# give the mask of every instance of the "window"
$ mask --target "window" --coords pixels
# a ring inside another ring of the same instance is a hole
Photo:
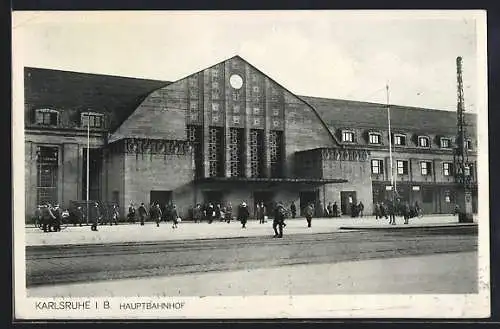
[[[342,134],[342,141],[345,142],[354,142],[354,133],[351,131],[343,131]]]
[[[99,113],[89,112],[85,112],[81,114],[81,126],[86,128],[88,124],[89,128],[103,128],[104,126],[104,115]]]
[[[213,115],[212,118],[212,122],[216,123],[219,122],[219,115]]]
[[[372,144],[380,144],[380,140],[381,138],[380,134],[376,133],[370,133],[369,136],[369,143]]]
[[[273,127],[279,127],[280,123],[279,121],[275,120],[273,122]]]
[[[217,81],[213,81],[212,84],[212,88],[217,88],[218,90],[219,86],[219,83]]]
[[[471,150],[473,149],[472,144],[472,140],[468,139],[467,141],[466,139],[466,148],[467,150]]]
[[[259,125],[260,123],[260,119],[259,118],[255,118],[254,121],[254,125]]]
[[[425,136],[419,136],[418,139],[418,146],[421,147],[430,147],[429,138]]]
[[[406,136],[402,135],[394,135],[394,144],[399,146],[403,146],[406,145]]]
[[[397,174],[400,175],[407,175],[408,173],[408,161],[404,160],[397,160]]]
[[[440,147],[443,148],[451,148],[451,139],[447,138],[441,138],[440,141]]]
[[[212,103],[212,111],[215,112],[219,112],[219,104],[217,103]]]
[[[58,115],[59,115],[58,111],[50,109],[40,109],[36,110],[36,124],[45,125],[57,125],[58,121]]]
[[[383,161],[381,160],[375,159],[371,161],[371,166],[372,174],[382,174],[383,172]]]
[[[446,176],[451,176],[452,174],[452,168],[453,168],[451,163],[443,163],[443,175]]]
[[[431,175],[431,166],[432,166],[431,162],[423,161],[425,162],[421,162],[421,175],[425,176],[430,175]]]
[[[217,69],[212,69],[212,78],[214,78],[214,79],[218,77],[218,73],[219,73]]]

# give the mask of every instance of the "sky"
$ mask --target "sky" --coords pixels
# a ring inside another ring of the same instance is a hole
[[[479,48],[483,39],[478,36],[478,19],[470,12],[425,13],[409,12],[295,11],[207,12],[18,12],[13,15],[14,57],[26,66],[170,81],[174,81],[236,55],[240,56],[295,94],[301,95],[382,103],[388,101],[384,85],[389,84],[389,103],[394,104],[456,111],[457,97],[456,57],[463,57],[463,77],[466,110],[475,113],[478,93],[478,77],[483,71]]]

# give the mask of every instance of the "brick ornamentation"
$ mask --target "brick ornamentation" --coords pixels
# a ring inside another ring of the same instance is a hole
[[[346,149],[342,150],[338,149],[322,149],[322,157],[324,160],[347,161],[359,161],[363,162],[367,160],[371,152],[367,150],[350,150]]]
[[[125,153],[144,154],[157,154],[180,155],[184,155],[191,154],[192,150],[192,146],[188,141],[166,140],[144,139],[125,139]]]

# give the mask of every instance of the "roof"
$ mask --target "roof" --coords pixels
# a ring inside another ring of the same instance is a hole
[[[378,128],[387,126],[387,105],[383,104],[363,102],[348,100],[342,100],[305,96],[298,96],[315,108],[331,129],[343,127],[374,128]],[[390,105],[391,125],[394,129],[413,131],[424,131],[448,134],[452,134],[456,133],[456,112],[396,105]],[[467,113],[465,117],[467,128],[474,131],[476,126],[476,114]]]
[[[113,112],[114,119],[110,128],[116,127],[132,113],[148,94],[159,88],[166,86],[171,82],[164,81],[94,74],[30,67],[26,67],[24,71],[25,85],[25,102],[32,108],[56,108],[60,111],[79,109],[90,109],[94,108],[105,109],[109,112]]]

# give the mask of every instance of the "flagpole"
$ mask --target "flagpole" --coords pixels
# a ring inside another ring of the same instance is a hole
[[[87,148],[86,169],[86,196],[87,214],[86,219],[88,225],[89,219],[89,166],[90,146],[90,125],[89,127],[90,116],[88,116],[87,121]]]
[[[389,147],[390,167],[391,192],[392,191],[391,199],[394,200],[395,185],[395,181],[393,175],[393,169],[392,148],[392,143],[391,122],[390,115],[389,94],[389,86],[387,82],[386,87],[387,107],[388,124],[389,140]]]

